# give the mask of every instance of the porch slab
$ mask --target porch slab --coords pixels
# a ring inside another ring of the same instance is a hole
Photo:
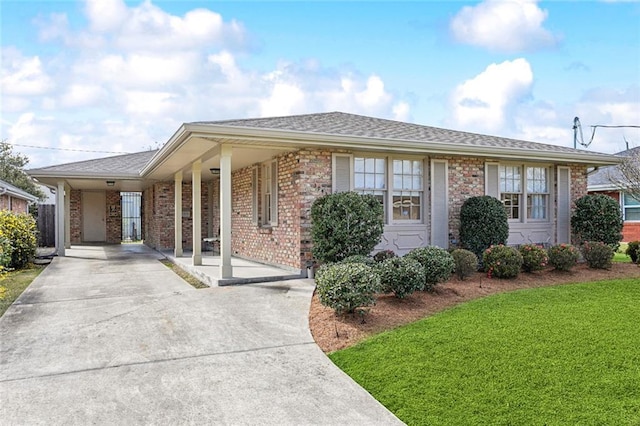
[[[167,259],[179,267],[197,278],[205,284],[211,287],[278,281],[305,278],[302,272],[297,272],[236,257],[231,257],[231,262],[233,270],[233,278],[219,278],[220,272],[220,255],[215,255],[210,251],[202,253],[202,265],[194,266],[192,263],[192,252],[187,251],[180,257],[176,257],[173,252],[168,250],[161,252]]]

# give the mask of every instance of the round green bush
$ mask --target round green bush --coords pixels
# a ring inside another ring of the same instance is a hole
[[[521,254],[516,248],[503,245],[490,246],[483,254],[483,263],[485,272],[487,272],[488,277],[507,278],[514,278],[518,276],[523,263],[523,259]]]
[[[10,264],[6,266],[10,268],[19,269],[25,267],[28,263],[35,255],[37,244],[37,231],[35,219],[30,214],[15,213],[5,210],[0,212],[0,234],[10,241],[12,247]]]
[[[519,250],[521,255],[522,255],[523,261],[522,269],[526,272],[531,272],[541,270],[547,266],[549,262],[547,251],[543,248],[535,244],[526,244],[521,246],[520,246]]]
[[[485,250],[493,245],[506,244],[509,234],[508,218],[503,205],[498,199],[490,196],[480,196],[467,199],[462,206],[460,214],[460,240],[462,247],[471,251],[480,259],[481,259]]]
[[[313,243],[312,254],[320,263],[337,262],[353,255],[369,255],[375,246],[380,242],[383,231],[383,208],[379,201],[372,195],[363,195],[353,192],[343,192],[326,195],[315,200],[311,209],[311,234]]]
[[[548,252],[549,258],[549,264],[557,270],[564,271],[568,271],[576,265],[579,258],[579,252],[577,248],[570,244],[560,244],[551,247]]]
[[[571,218],[571,226],[575,237],[580,244],[586,241],[600,241],[612,247],[615,251],[619,246],[622,236],[623,221],[619,203],[614,199],[608,196],[600,194],[590,194],[582,197],[575,201],[576,206]]]
[[[359,263],[345,263],[343,264],[333,264],[322,266],[316,275],[316,288],[321,304],[334,309],[337,314],[351,313],[357,309],[375,304],[376,295],[380,290],[380,278],[377,272],[369,266]]]
[[[376,262],[381,262],[387,259],[398,257],[394,251],[390,250],[382,250],[375,254],[373,257]]]
[[[416,260],[423,266],[425,274],[425,281],[424,290],[431,291],[436,284],[448,280],[455,269],[455,261],[448,251],[439,247],[433,246],[415,248],[405,255],[405,257]]]
[[[339,263],[359,263],[364,264],[369,266],[373,266],[376,264],[375,260],[371,257],[363,255],[352,255],[340,261]]]
[[[468,250],[462,249],[454,249],[451,253],[455,263],[455,274],[462,280],[473,275],[474,273],[478,271],[478,259],[476,255],[472,252]]]
[[[581,250],[584,258],[590,268],[597,269],[611,269],[613,257],[615,252],[610,246],[602,242],[593,242],[587,241],[582,244]]]
[[[416,260],[405,257],[393,257],[384,260],[377,265],[383,293],[388,293],[393,292],[396,298],[402,298],[407,297],[417,290],[421,290],[424,286],[425,282],[424,269],[420,263]]]
[[[10,264],[11,260],[11,256],[13,249],[9,240],[9,239],[3,236],[2,231],[0,231],[0,277],[5,273]]]
[[[629,242],[625,252],[626,255],[630,256],[632,263],[637,263],[640,258],[640,241],[631,241],[633,242]]]

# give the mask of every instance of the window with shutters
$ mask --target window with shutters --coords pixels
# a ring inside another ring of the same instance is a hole
[[[548,167],[517,165],[499,165],[499,198],[503,204],[509,220],[549,221],[549,171]]]

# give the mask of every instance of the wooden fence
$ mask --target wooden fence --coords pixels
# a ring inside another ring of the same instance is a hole
[[[39,204],[38,207],[37,219],[38,237],[38,246],[43,247],[55,247],[55,205],[47,204]]]

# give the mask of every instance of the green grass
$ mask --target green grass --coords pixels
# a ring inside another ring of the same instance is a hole
[[[332,360],[407,424],[416,425],[640,425],[640,283],[636,278],[533,289],[495,295],[464,304],[413,324],[375,336],[354,347],[330,354]]]
[[[629,263],[631,262],[631,258],[627,255],[625,253],[626,250],[628,245],[627,243],[620,243],[620,247],[618,249],[614,254],[613,262],[617,262],[624,263]]]
[[[41,272],[45,267],[34,265],[32,265],[25,269],[9,272],[0,281],[0,315],[1,317],[11,305]]]
[[[175,264],[170,261],[166,259],[163,259],[159,261],[173,271],[177,275],[193,287],[199,289],[210,288],[208,286],[196,278],[185,271]]]

